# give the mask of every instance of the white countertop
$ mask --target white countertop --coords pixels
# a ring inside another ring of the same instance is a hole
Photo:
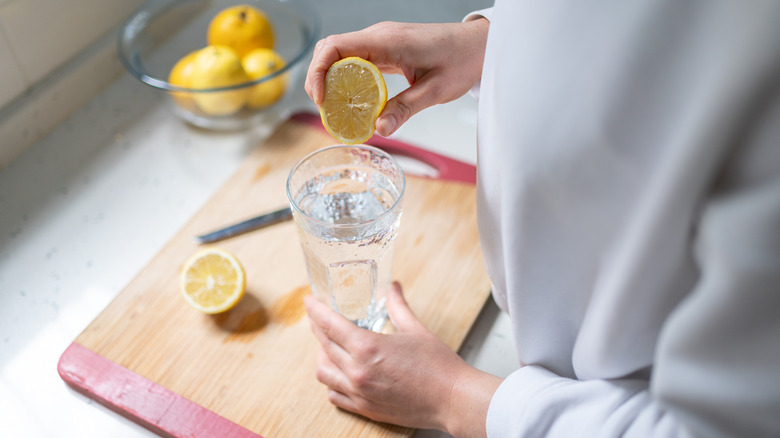
[[[57,362],[63,351],[149,260],[211,196],[269,131],[261,129],[235,133],[214,133],[190,127],[174,117],[155,91],[125,74],[82,109],[0,172],[0,413],[0,435],[12,437],[119,437],[154,436],[148,431],[69,389],[57,374]],[[399,131],[397,138],[473,164],[476,159],[476,102],[468,97],[423,111]],[[495,374],[506,375],[517,367],[508,321],[490,300],[460,353],[472,364]],[[343,31],[334,17],[323,14],[324,34]],[[302,91],[291,101],[291,108],[314,109]],[[387,78],[391,96],[405,85],[402,78]],[[357,29],[379,19],[363,16],[362,21],[351,22]],[[376,12],[380,19],[404,19],[390,13]],[[461,18],[469,9],[467,4],[451,13]],[[430,432],[419,432],[418,436],[441,436]],[[436,20],[422,16],[419,21]]]

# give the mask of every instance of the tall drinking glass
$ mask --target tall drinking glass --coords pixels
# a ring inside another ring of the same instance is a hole
[[[387,319],[385,304],[387,292],[391,286],[395,240],[400,222],[405,184],[405,175],[395,159],[380,149],[364,145],[338,145],[321,149],[305,157],[292,169],[287,182],[287,192],[299,234],[313,293],[322,301],[331,305],[333,309],[361,327],[380,332]]]

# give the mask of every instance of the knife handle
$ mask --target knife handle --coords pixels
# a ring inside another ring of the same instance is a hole
[[[287,207],[282,209],[249,219],[221,229],[195,237],[196,242],[200,244],[209,243],[221,240],[250,231],[262,228],[288,220],[292,217],[292,213],[291,208]]]

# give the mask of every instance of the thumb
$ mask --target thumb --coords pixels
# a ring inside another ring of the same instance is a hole
[[[398,282],[394,282],[387,296],[387,308],[390,319],[393,324],[397,328],[399,332],[405,332],[415,330],[425,326],[423,325],[412,312],[403,296],[401,286]]]
[[[437,87],[434,86],[435,81],[425,77],[420,80],[401,92],[391,99],[387,101],[386,105],[376,122],[375,127],[377,133],[382,136],[386,137],[394,133],[397,129],[414,115],[426,108],[441,103]]]

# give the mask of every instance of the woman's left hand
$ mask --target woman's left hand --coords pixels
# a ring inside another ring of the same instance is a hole
[[[439,429],[453,434],[469,431],[485,435],[485,417],[490,398],[502,380],[471,367],[420,322],[405,303],[399,283],[395,283],[387,298],[387,306],[390,317],[398,332],[394,334],[382,334],[359,328],[311,295],[305,298],[305,303],[313,331],[322,346],[318,358],[317,379],[329,388],[329,400],[336,406],[378,421],[410,427]]]

